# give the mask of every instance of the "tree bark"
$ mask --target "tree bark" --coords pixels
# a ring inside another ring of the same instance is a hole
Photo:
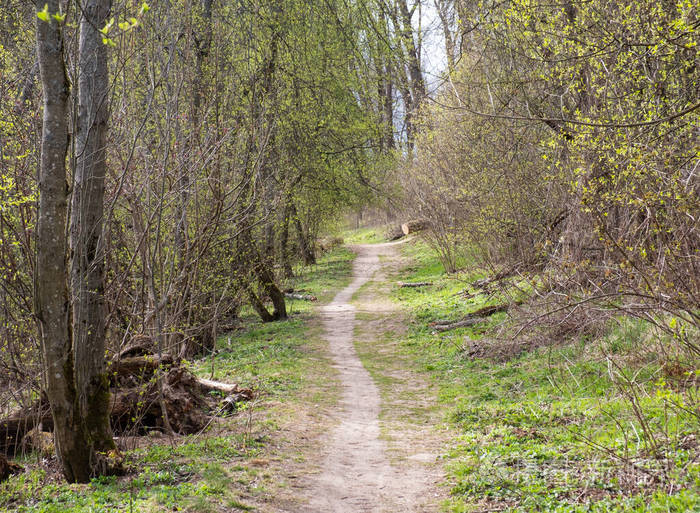
[[[281,227],[279,241],[279,259],[283,269],[284,276],[291,279],[294,275],[289,254],[289,223],[291,210],[289,200],[285,204],[281,221]]]
[[[412,8],[408,7],[407,0],[397,0],[394,9],[388,9],[392,23],[402,44],[397,46],[396,50],[399,55],[399,61],[396,66],[399,90],[405,105],[404,121],[406,129],[406,141],[409,152],[413,153],[415,137],[415,130],[414,119],[420,106],[426,95],[426,89],[421,67],[421,37],[420,30],[416,31],[412,24],[413,14],[420,5],[420,0],[416,2]]]
[[[266,260],[260,258],[260,259],[257,265],[256,273],[259,281],[265,292],[270,298],[273,304],[273,320],[282,320],[287,318],[286,303],[284,293],[277,285],[275,281],[273,272],[267,264]]]
[[[39,176],[39,204],[37,224],[37,256],[35,286],[35,309],[41,340],[44,371],[43,387],[48,396],[55,425],[57,453],[62,464],[64,474],[69,481],[75,481],[84,474],[84,447],[77,436],[75,408],[76,393],[73,376],[73,354],[69,326],[70,304],[67,283],[68,266],[66,261],[67,249],[66,229],[68,198],[66,175],[66,160],[69,136],[68,111],[70,89],[66,74],[62,30],[56,20],[50,17],[48,21],[37,20],[37,51],[43,94],[43,119]],[[46,4],[50,13],[59,13],[59,0],[38,0],[37,11]]]
[[[442,26],[445,44],[445,49],[448,66],[448,73],[452,73],[455,68],[455,56],[456,36],[453,30],[455,24],[454,15],[454,11],[451,10],[451,2],[444,0],[434,0],[435,7],[437,11]]]
[[[249,297],[251,305],[258,314],[263,322],[271,322],[275,320],[273,314],[270,314],[262,301],[257,295],[250,284],[246,284],[246,291]]]
[[[79,450],[72,456],[70,481],[85,482],[104,471],[99,454],[115,448],[109,421],[110,390],[105,365],[105,335],[104,274],[103,207],[106,166],[106,140],[108,124],[108,99],[109,81],[107,65],[107,48],[98,29],[104,26],[111,9],[111,0],[89,0],[83,3],[79,37],[78,114],[76,129],[76,161],[73,180],[70,233],[71,269],[72,327],[76,425],[73,434],[65,434],[79,441]]]
[[[405,48],[408,58],[407,64],[411,83],[411,91],[414,109],[419,107],[426,94],[425,82],[422,74],[420,58],[420,43],[416,43],[414,36],[414,31],[412,23],[413,14],[415,7],[409,10],[406,0],[398,0],[398,4],[401,15],[402,23],[402,36]],[[420,33],[418,37],[420,41]]]
[[[300,219],[295,205],[291,202],[291,213],[297,233],[299,247],[303,260],[306,265],[311,265],[316,264],[316,260],[314,252],[310,246],[307,233],[305,231]]]
[[[385,134],[385,139],[384,143],[387,150],[391,150],[395,149],[394,130],[394,120],[393,116],[394,106],[394,94],[393,79],[392,77],[393,73],[391,64],[387,62],[384,69],[383,86],[383,118]]]

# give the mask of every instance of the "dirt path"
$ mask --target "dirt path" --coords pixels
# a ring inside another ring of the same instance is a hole
[[[351,299],[364,285],[373,280],[385,280],[380,259],[396,262],[394,244],[355,246],[358,255],[354,263],[352,283],[338,294],[333,301],[322,309],[321,316],[334,367],[338,370],[342,393],[338,409],[333,413],[338,425],[321,440],[320,472],[312,478],[308,489],[309,503],[304,511],[323,513],[338,512],[422,512],[437,511],[435,483],[439,478],[439,469],[435,463],[435,456],[423,444],[394,426],[387,432],[380,422],[380,413],[383,407],[379,388],[359,358],[354,342],[355,333],[359,322],[356,307],[351,304]],[[362,312],[385,318],[392,314],[387,309],[387,299],[381,297],[369,287],[369,291],[360,295]],[[389,460],[388,448],[392,455],[402,454]]]

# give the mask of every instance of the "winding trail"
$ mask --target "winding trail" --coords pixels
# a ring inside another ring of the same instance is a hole
[[[321,472],[313,477],[309,491],[310,501],[305,511],[321,513],[342,512],[422,512],[435,511],[434,506],[428,505],[433,494],[430,489],[435,478],[421,466],[406,459],[392,465],[387,456],[387,443],[381,435],[379,415],[381,404],[380,390],[358,357],[353,341],[356,324],[356,309],[350,302],[356,292],[375,277],[381,269],[380,256],[392,257],[395,253],[394,243],[357,246],[353,248],[358,254],[353,265],[353,280],[350,285],[337,294],[333,301],[322,309],[321,316],[334,367],[339,371],[342,393],[336,416],[338,424],[322,441]],[[368,312],[373,313],[372,302],[364,304]]]

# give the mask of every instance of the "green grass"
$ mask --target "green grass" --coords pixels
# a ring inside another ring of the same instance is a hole
[[[102,513],[183,511],[190,512],[251,511],[258,496],[263,503],[279,484],[277,477],[247,462],[271,451],[280,415],[274,408],[274,404],[292,404],[296,401],[308,400],[310,383],[323,364],[317,356],[318,332],[307,323],[315,304],[307,301],[289,301],[290,320],[264,324],[248,311],[244,313],[241,330],[219,337],[216,354],[190,363],[195,374],[254,388],[259,400],[211,431],[197,436],[179,437],[172,444],[165,439],[147,439],[146,447],[125,452],[129,473],[122,477],[102,477],[84,485],[67,485],[58,475],[35,463],[37,457],[31,455],[22,462],[29,470],[0,484],[0,512],[37,513]],[[348,282],[354,254],[343,248],[337,248],[320,258],[317,265],[297,270],[291,285],[325,301]],[[256,425],[252,427],[248,423],[250,408],[256,408]]]
[[[352,267],[352,263],[356,254],[344,247],[337,247],[330,252],[320,257],[315,265],[295,269],[296,276],[290,280],[287,285],[299,290],[303,290],[312,295],[316,296],[321,303],[329,301],[335,293],[349,283]],[[309,301],[288,300],[289,309],[292,314],[311,310],[313,306]]]
[[[457,320],[482,307],[500,302],[500,296],[487,296],[479,293],[468,284],[484,276],[483,271],[471,270],[448,275],[444,271],[443,266],[429,247],[419,240],[400,246],[403,254],[410,258],[411,263],[397,279],[408,282],[431,282],[431,286],[416,288],[396,288],[393,293],[394,299],[400,302],[412,314],[418,325],[422,327],[422,334],[430,340],[432,331],[427,325],[431,322],[439,320]],[[504,314],[496,314],[489,319],[489,323],[476,326],[457,329],[435,339],[441,344],[449,344],[457,339],[462,340],[465,335],[475,339],[480,338],[484,330],[503,319]],[[465,292],[470,296],[465,300]]]
[[[491,343],[482,337],[485,329],[502,319],[497,314],[482,325],[437,334],[426,324],[440,318],[458,318],[495,300],[482,295],[459,295],[463,291],[473,294],[468,284],[479,276],[478,272],[446,276],[435,255],[421,242],[401,246],[413,262],[399,277],[404,281],[432,281],[433,286],[417,289],[394,289],[393,296],[412,316],[413,322],[402,346],[432,377],[439,388],[439,399],[456,434],[446,461],[453,492],[446,508],[454,512],[487,511],[529,512],[533,511],[592,512],[700,511],[700,468],[696,438],[698,431],[697,417],[669,407],[664,398],[677,393],[658,382],[660,371],[653,356],[640,363],[634,358],[621,358],[624,372],[643,384],[638,404],[662,448],[663,459],[654,458],[650,442],[632,408],[609,377],[614,374],[603,356],[614,351],[618,355],[642,354],[645,341],[638,323],[626,321],[611,329],[608,335],[597,342],[581,341],[569,344],[535,348],[505,362],[469,357],[468,345]]]
[[[218,351],[215,357],[205,358],[193,363],[193,368],[198,375],[209,378],[224,380],[228,377],[235,377],[237,383],[255,388],[266,394],[284,397],[304,384],[305,369],[311,362],[306,344],[310,333],[308,322],[312,311],[318,303],[310,301],[287,299],[289,319],[283,322],[262,323],[252,312],[245,310],[242,316],[244,322],[241,331],[225,335],[216,342]],[[341,288],[349,282],[354,253],[344,248],[337,248],[318,259],[317,265],[296,269],[295,276],[286,285],[318,298],[319,303],[325,303]]]
[[[226,499],[235,499],[236,491],[231,489],[229,482],[238,472],[227,469],[231,461],[243,460],[257,454],[261,446],[259,442],[244,438],[241,434],[217,437],[187,437],[178,441],[177,445],[155,445],[127,453],[127,464],[135,471],[124,477],[100,477],[85,485],[71,485],[47,479],[47,472],[43,469],[35,469],[15,477],[0,485],[0,511],[25,512],[57,513],[61,512],[184,511],[216,511],[215,504]]]
[[[368,228],[364,228],[349,230],[342,232],[341,236],[346,244],[350,245],[357,244],[369,244],[386,242],[386,238],[383,234],[384,227],[370,227]]]

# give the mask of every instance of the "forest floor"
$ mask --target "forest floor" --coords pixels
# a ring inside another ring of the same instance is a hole
[[[406,332],[406,316],[390,298],[390,277],[395,275],[404,263],[394,244],[364,244],[332,250],[313,267],[299,272],[291,286],[319,297],[318,303],[290,300],[290,321],[262,324],[246,317],[239,332],[220,338],[216,354],[190,364],[199,376],[254,388],[257,398],[232,417],[216,420],[205,434],[169,439],[154,431],[151,436],[120,441],[127,454],[130,470],[128,476],[100,478],[86,485],[64,485],[54,460],[33,454],[19,460],[28,471],[0,485],[0,511],[35,512],[126,512],[187,511],[195,512],[246,511],[299,513],[324,512],[436,512],[447,493],[439,457],[444,451],[436,398],[437,391],[411,359],[397,351],[398,334]]]
[[[19,461],[28,471],[0,484],[0,512],[37,513],[102,513],[183,511],[201,513],[252,511],[265,513],[400,512],[505,512],[628,513],[700,511],[700,447],[695,416],[674,414],[666,404],[671,385],[660,384],[665,370],[656,366],[654,350],[640,324],[621,320],[600,340],[555,341],[498,359],[486,356],[492,342],[484,334],[506,317],[502,311],[475,325],[438,334],[429,324],[437,319],[460,318],[500,300],[469,285],[485,274],[474,268],[446,276],[436,254],[419,240],[385,244],[374,229],[346,233],[346,247],[335,248],[310,267],[300,268],[288,287],[318,297],[318,302],[289,300],[290,320],[263,324],[250,312],[244,312],[238,330],[219,339],[214,354],[189,364],[199,376],[253,388],[257,398],[230,417],[218,419],[202,434],[170,439],[157,433],[119,441],[128,458],[129,472],[126,476],[101,478],[84,485],[65,485],[52,458],[32,453]],[[645,388],[639,405],[658,441],[654,455],[629,404],[610,379],[609,358],[617,358],[625,372],[634,373]],[[430,282],[427,287],[399,288],[396,281]]]
[[[321,305],[307,321],[308,329],[316,335],[316,379],[311,379],[278,433],[280,442],[269,451],[266,469],[275,490],[257,497],[248,496],[247,503],[257,511],[297,513],[360,513],[437,512],[447,496],[440,456],[444,452],[446,439],[437,402],[437,391],[413,360],[399,350],[398,341],[406,331],[407,317],[390,298],[391,280],[405,264],[394,243],[350,246],[356,255],[352,268],[352,281],[329,302]]]

